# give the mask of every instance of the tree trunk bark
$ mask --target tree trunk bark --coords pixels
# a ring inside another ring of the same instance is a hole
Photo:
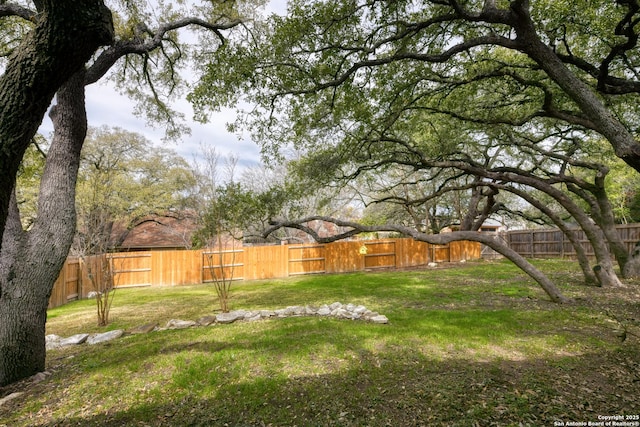
[[[618,287],[623,285],[615,272],[613,262],[607,244],[606,238],[602,230],[591,222],[590,218],[583,212],[573,208],[576,208],[571,200],[561,200],[564,196],[555,198],[568,210],[584,232],[592,247],[597,260],[601,268],[600,272],[595,275],[601,286],[610,287]]]
[[[613,287],[623,286],[614,270],[613,262],[607,246],[607,241],[602,230],[594,224],[589,216],[575,203],[564,193],[550,184],[543,180],[513,172],[499,172],[489,171],[460,162],[453,164],[445,162],[435,162],[434,166],[455,167],[473,174],[493,179],[519,183],[532,187],[544,192],[552,197],[568,211],[583,230],[593,249],[598,262],[603,270],[597,277],[600,281],[601,286],[608,286]]]
[[[46,315],[46,304],[42,305],[42,298],[38,298],[37,292],[26,289],[22,294],[14,294],[9,298],[3,298],[0,302],[0,316],[3,320],[0,324],[0,386],[5,385],[37,373],[44,370],[46,351],[45,353],[44,339]]]
[[[20,285],[26,273],[34,273],[38,271],[37,265],[32,265],[25,272],[24,266],[16,265],[16,261],[22,256],[27,239],[21,225],[15,195],[12,195],[4,236],[5,240],[11,240],[5,244],[0,261],[0,279],[3,283],[2,294],[0,298],[0,352],[0,386],[34,374],[42,370],[44,366],[45,355],[44,346],[39,344],[44,342],[44,325],[46,314],[46,307],[42,310],[42,304],[38,304],[32,289]]]
[[[620,270],[624,274],[626,264],[629,257],[628,251],[619,234],[616,228],[614,215],[605,188],[605,178],[608,173],[608,169],[603,167],[596,175],[594,180],[594,184],[587,185],[567,184],[567,189],[584,200],[590,207],[591,213],[591,217],[602,232],[609,246],[609,250],[614,256],[619,266]]]
[[[613,212],[611,205],[604,188],[604,181],[602,184],[594,194],[596,198],[600,213],[600,218],[599,225],[608,241],[610,250],[613,253],[623,277],[628,277],[624,274],[626,265],[629,260],[629,253],[617,230]]]
[[[599,283],[597,278],[590,266],[588,257],[581,243],[576,237],[572,230],[568,228],[564,221],[551,209],[546,205],[535,198],[529,193],[520,189],[507,185],[496,185],[497,187],[505,190],[517,195],[525,200],[552,220],[554,224],[558,227],[569,240],[576,254],[576,258],[585,278],[585,283],[591,285]]]
[[[22,229],[17,205],[13,196],[3,236],[3,245],[0,254],[0,282],[2,286],[0,301],[0,387],[44,370],[46,353],[44,338],[47,306],[52,289],[67,256],[75,230],[75,188],[81,149],[86,133],[87,124],[84,103],[84,72],[78,72],[62,85],[57,97],[58,103],[52,110],[51,116],[54,124],[55,133],[48,155],[40,186],[37,219],[28,233]]]

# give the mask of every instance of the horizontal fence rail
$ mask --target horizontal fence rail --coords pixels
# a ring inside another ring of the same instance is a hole
[[[139,286],[177,286],[211,282],[222,278],[236,280],[248,280],[267,279],[312,274],[341,273],[370,270],[417,267],[433,262],[454,262],[481,258],[481,245],[475,242],[460,241],[444,245],[433,245],[408,238],[396,239],[345,241],[323,244],[267,246],[243,246],[220,250],[166,250],[117,253],[88,257],[84,260],[69,258],[56,282],[50,300],[49,309],[76,299],[85,298],[94,288],[83,263],[101,264],[109,261],[115,274],[114,281],[116,288]]]

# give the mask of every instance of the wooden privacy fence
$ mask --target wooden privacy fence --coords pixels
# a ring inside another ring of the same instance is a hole
[[[63,267],[58,278],[55,283],[49,300],[49,308],[56,307],[81,298],[80,262],[78,258],[68,258]]]
[[[368,270],[415,267],[425,265],[431,262],[453,262],[480,258],[481,245],[476,242],[459,241],[444,245],[433,245],[408,238],[398,239],[345,241],[323,244],[239,247],[222,250],[179,250],[115,253],[91,257],[84,262],[110,262],[115,275],[114,282],[117,288],[136,286],[174,286],[204,283],[223,277],[234,280],[251,280],[277,278],[309,274],[340,273]],[[86,297],[93,289],[83,262],[70,258],[54,286],[49,307],[55,307],[76,299]]]
[[[558,229],[536,229],[532,230],[516,230],[507,232],[505,238],[509,246],[514,250],[523,256],[534,258],[547,258],[562,257],[575,258],[575,253],[574,248],[569,239],[563,232]],[[633,249],[635,245],[640,239],[640,224],[625,224],[615,226],[619,234],[629,253]],[[572,229],[571,232],[584,248],[587,255],[594,256],[594,252],[582,229]]]

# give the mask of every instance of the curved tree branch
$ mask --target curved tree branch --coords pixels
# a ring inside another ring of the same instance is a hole
[[[564,296],[554,284],[541,272],[534,267],[520,255],[499,240],[485,234],[473,231],[464,231],[436,234],[428,234],[417,231],[412,228],[399,225],[368,226],[350,221],[346,221],[324,216],[312,216],[294,221],[278,221],[272,224],[264,233],[265,237],[281,228],[295,228],[307,233],[320,243],[328,243],[344,239],[365,232],[393,231],[409,236],[418,241],[441,245],[456,241],[466,240],[483,243],[505,256],[534,279],[543,289],[554,303],[567,303],[571,300]],[[316,232],[304,224],[316,220],[330,222],[338,226],[352,229],[330,237],[322,237]]]
[[[221,42],[225,42],[221,31],[232,28],[242,23],[240,20],[232,20],[228,22],[220,23],[212,23],[202,19],[193,17],[188,17],[161,25],[154,31],[147,29],[144,31],[152,36],[147,39],[143,38],[139,32],[137,36],[131,39],[118,41],[101,53],[87,70],[86,81],[87,85],[97,82],[101,78],[109,71],[116,61],[125,56],[131,54],[143,55],[152,51],[162,46],[165,41],[165,37],[167,33],[186,27],[193,26],[212,31]]]

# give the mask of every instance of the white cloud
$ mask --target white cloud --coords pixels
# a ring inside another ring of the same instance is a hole
[[[176,104],[174,108],[185,114],[186,123],[191,129],[191,135],[184,135],[181,141],[167,147],[173,149],[189,162],[198,157],[202,145],[214,145],[219,153],[224,156],[231,154],[238,155],[240,166],[252,166],[260,162],[260,150],[254,142],[243,136],[240,140],[237,135],[227,131],[226,124],[233,121],[235,114],[233,108],[209,115],[209,123],[204,124],[196,122],[191,119],[193,114],[189,104],[185,101]],[[164,133],[162,126],[151,127],[147,125],[145,119],[134,114],[135,106],[134,102],[108,85],[98,83],[86,87],[86,104],[89,127],[99,127],[105,125],[111,127],[119,127],[129,131],[139,133],[157,145],[167,145],[162,140]],[[53,125],[47,115],[40,128],[39,132],[48,137],[53,131]]]

